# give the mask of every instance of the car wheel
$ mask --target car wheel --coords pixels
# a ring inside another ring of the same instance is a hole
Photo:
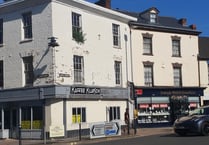
[[[201,127],[201,133],[204,137],[205,136],[209,135],[209,123],[205,122],[204,122]]]

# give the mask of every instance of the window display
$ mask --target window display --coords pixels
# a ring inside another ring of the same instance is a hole
[[[170,109],[169,104],[159,104],[153,103],[155,104],[139,104],[139,110],[138,115],[139,117],[138,122],[141,123],[152,123],[169,122],[170,120]]]

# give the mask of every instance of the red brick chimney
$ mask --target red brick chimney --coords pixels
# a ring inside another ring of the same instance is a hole
[[[187,22],[187,19],[185,18],[181,18],[179,21],[179,22],[182,26],[186,26]]]
[[[96,4],[106,8],[111,9],[111,0],[99,0],[99,1],[94,4]]]

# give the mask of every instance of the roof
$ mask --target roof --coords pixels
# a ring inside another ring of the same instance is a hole
[[[138,19],[135,23],[134,21],[130,22],[130,25],[134,28],[143,29],[147,29],[164,32],[180,33],[187,34],[199,35],[201,32],[192,28],[190,24],[190,26],[184,25],[181,24],[179,19],[173,18],[175,17],[158,16],[157,23],[150,23],[149,19],[144,16],[145,14],[151,12],[149,11],[154,10],[158,13],[157,14],[159,13],[159,10],[153,7],[141,12],[131,12],[127,11],[117,10],[118,11],[125,14],[129,15],[133,17],[135,17]]]
[[[23,4],[25,7],[29,7],[34,3],[45,3],[56,2],[76,6],[81,9],[91,11],[96,13],[97,14],[114,19],[127,23],[130,21],[134,21],[138,20],[136,18],[131,16],[132,15],[126,15],[128,14],[118,12],[110,9],[99,6],[90,2],[88,2],[84,0],[12,0],[10,1],[1,3],[0,6],[0,14],[2,14],[9,11],[15,12],[14,11],[19,8],[20,10],[21,8],[17,6]]]
[[[199,43],[198,41],[199,45],[199,59],[202,60],[209,60],[209,37],[199,37]]]

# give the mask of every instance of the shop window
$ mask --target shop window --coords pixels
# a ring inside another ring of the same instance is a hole
[[[0,131],[2,128],[2,111],[0,109]]]
[[[22,110],[21,114],[22,120],[21,118],[21,123],[22,129],[31,129],[31,107],[23,107],[22,109],[21,107],[21,112]]]
[[[22,129],[41,129],[43,126],[42,121],[43,123],[43,114],[42,107],[22,107],[21,110],[21,118],[22,116],[21,123]]]
[[[32,129],[39,129],[43,128],[43,111],[42,107],[33,107],[33,118]]]
[[[119,120],[120,118],[120,107],[116,106],[112,107],[110,107],[109,110],[109,119],[110,121],[115,120]]]
[[[72,123],[75,123],[86,122],[86,108],[82,107],[77,107],[79,108],[72,108]]]

